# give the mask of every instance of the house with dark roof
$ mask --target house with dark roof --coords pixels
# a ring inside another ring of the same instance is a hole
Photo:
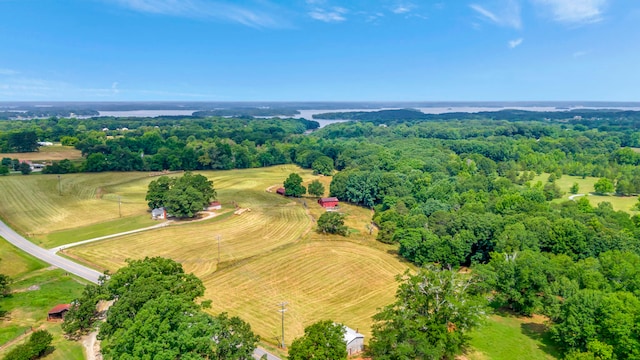
[[[50,321],[63,320],[65,315],[69,310],[71,306],[70,304],[59,304],[52,308],[48,313],[47,320]]]

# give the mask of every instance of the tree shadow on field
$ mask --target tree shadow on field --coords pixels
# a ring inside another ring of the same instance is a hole
[[[563,355],[556,343],[551,337],[548,326],[546,324],[531,322],[525,322],[520,325],[522,334],[538,342],[538,348],[548,354],[556,358],[559,358]]]

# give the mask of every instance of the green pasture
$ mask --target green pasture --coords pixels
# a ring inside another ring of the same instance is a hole
[[[54,336],[53,344],[55,351],[44,358],[54,360],[77,359],[84,359],[82,344],[64,339],[59,323],[46,322],[48,310],[57,304],[69,302],[80,295],[84,285],[73,277],[58,269],[53,270],[40,261],[22,252],[8,243],[4,239],[0,239],[0,272],[9,275],[13,281],[11,285],[12,295],[0,300],[0,308],[7,312],[0,322],[0,346],[23,334],[28,330],[43,327],[50,331]],[[0,358],[4,354],[21,341],[0,351]]]
[[[470,360],[549,360],[561,358],[561,354],[544,332],[546,328],[545,319],[541,317],[518,317],[505,314],[501,316],[492,314],[483,325],[471,333],[471,346],[466,357]]]
[[[572,185],[576,182],[579,186],[578,194],[585,194],[589,200],[591,205],[595,207],[602,202],[607,202],[611,203],[614,210],[620,210],[634,214],[638,212],[632,209],[638,200],[638,196],[622,196],[610,195],[606,196],[594,194],[594,184],[600,179],[595,177],[587,177],[583,179],[581,176],[574,176],[564,175],[555,181],[555,182],[564,193],[561,200],[553,200],[556,201],[563,201],[568,199],[572,194],[569,192]],[[542,173],[541,175],[537,175],[530,183],[534,184],[539,181],[544,184],[548,183],[549,173]]]
[[[23,275],[46,267],[47,265],[43,262],[23,252],[6,241],[4,238],[0,237],[0,273],[4,274],[14,279],[18,279]]]
[[[149,213],[144,215],[132,216],[90,225],[72,229],[68,229],[40,235],[34,235],[31,240],[35,243],[46,248],[50,248],[66,244],[108,235],[143,228],[157,224],[158,222],[151,219]]]

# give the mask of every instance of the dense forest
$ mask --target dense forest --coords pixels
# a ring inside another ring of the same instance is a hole
[[[640,193],[640,155],[634,148],[640,147],[640,112],[596,111],[535,113],[516,111],[468,114],[427,115],[410,110],[350,114],[359,121],[333,124],[319,130],[316,122],[297,119],[207,118],[161,118],[147,119],[101,118],[84,120],[51,118],[41,120],[0,122],[0,150],[18,150],[16,139],[22,137],[44,141],[60,141],[81,150],[85,158],[81,164],[58,162],[45,168],[45,172],[56,173],[76,171],[191,170],[245,168],[291,163],[334,175],[330,188],[331,196],[376,210],[372,222],[379,228],[378,241],[397,245],[399,255],[420,266],[469,267],[495,308],[502,307],[523,315],[544,314],[551,320],[549,332],[570,359],[640,359],[640,216],[614,210],[606,201],[594,208],[584,196],[573,201],[551,202],[563,195],[555,181],[566,175],[601,178],[595,191],[626,196]],[[550,173],[549,182],[532,182],[536,174]],[[378,347],[379,358],[395,358]]]

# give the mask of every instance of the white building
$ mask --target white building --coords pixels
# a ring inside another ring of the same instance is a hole
[[[345,329],[344,340],[346,344],[347,353],[350,355],[362,352],[364,349],[364,335],[348,327],[344,326]]]

